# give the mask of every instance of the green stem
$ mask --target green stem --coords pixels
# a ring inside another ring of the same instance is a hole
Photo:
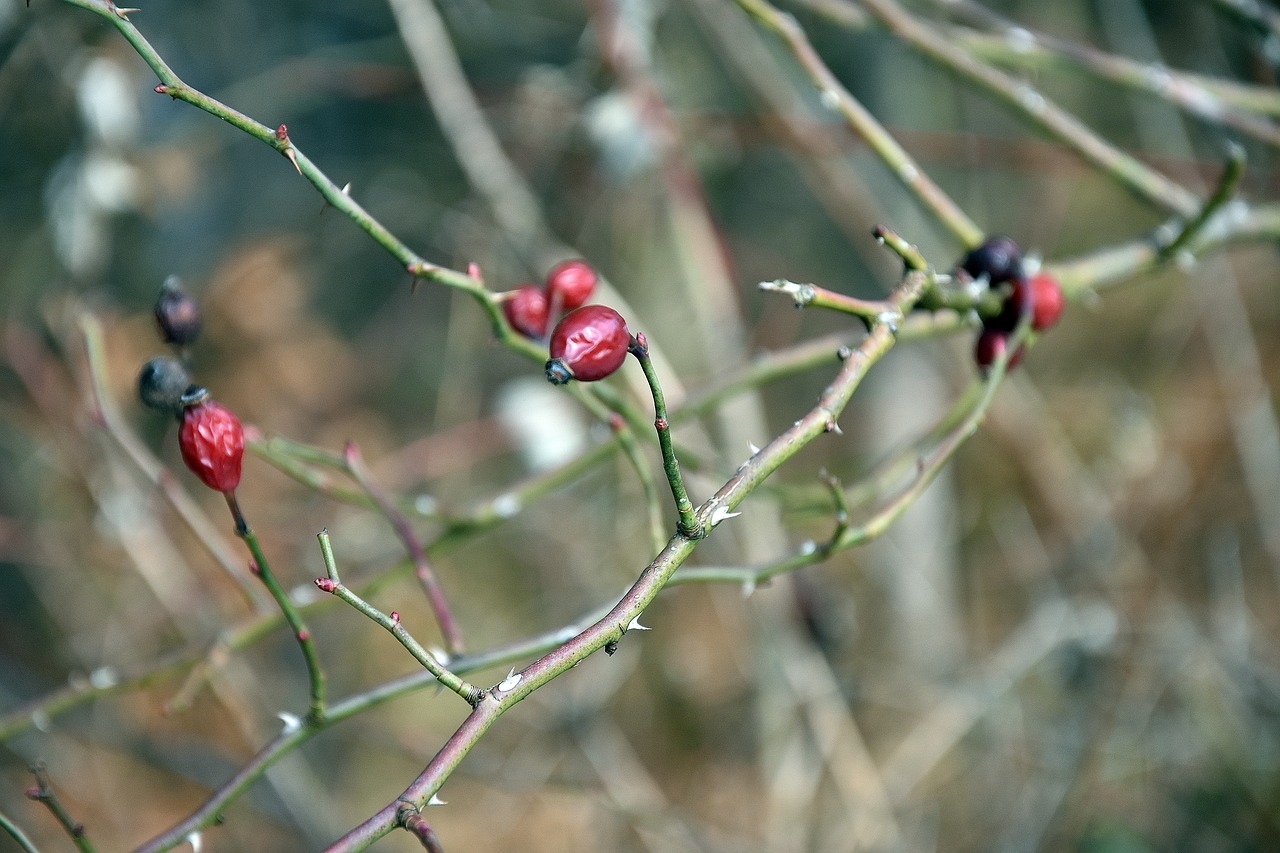
[[[37,853],[37,849],[26,835],[12,820],[2,813],[0,813],[0,829],[8,833],[22,849],[26,853]]]
[[[237,508],[233,508],[233,514],[236,518],[237,534],[244,540],[254,559],[253,569],[276,602],[300,647],[308,669],[310,706],[307,720],[308,726],[314,727],[323,723],[326,714],[325,699],[326,688],[325,679],[311,635],[303,621],[300,613],[276,578],[271,570],[255,533],[245,523]],[[232,499],[228,492],[228,502],[232,505]]]
[[[444,686],[461,696],[474,707],[483,695],[483,691],[448,670],[403,627],[397,614],[393,612],[389,617],[341,583],[328,531],[322,531],[318,536],[328,578],[315,579],[318,588],[337,597],[391,633],[410,653],[416,660]]]
[[[690,539],[699,539],[706,535],[705,527],[696,516],[683,481],[670,432],[670,422],[664,395],[649,353],[647,343],[643,334],[636,334],[629,352],[640,362],[651,391],[655,409],[654,423],[662,453],[664,468],[680,519],[678,527],[680,534]]]
[[[46,771],[43,765],[38,763],[30,768],[36,780],[36,784],[27,791],[27,796],[45,806],[70,837],[80,853],[94,853],[95,847],[88,838],[84,826],[73,818],[60,801],[52,788]]]
[[[873,115],[862,105],[834,75],[812,46],[803,30],[791,15],[784,14],[765,0],[737,0],[738,5],[781,38],[804,71],[818,88],[824,105],[838,113],[853,130],[862,137],[908,192],[947,229],[960,245],[970,249],[980,244],[985,232],[937,185]]]

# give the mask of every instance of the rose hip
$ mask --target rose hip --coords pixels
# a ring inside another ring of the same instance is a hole
[[[220,404],[206,398],[184,409],[179,435],[181,455],[187,467],[212,489],[225,493],[234,490],[240,482],[244,447],[244,431],[240,421],[232,412]]]
[[[565,384],[571,379],[582,381],[595,381],[606,377],[616,371],[625,360],[632,339],[624,319],[614,309],[600,305],[588,305],[570,312],[556,326],[552,333],[549,345],[550,358],[546,366],[546,378],[554,384]]]
[[[597,275],[593,268],[583,260],[576,259],[561,262],[549,272],[546,282],[546,297],[549,304],[559,306],[562,311],[568,312],[585,305],[593,293],[598,279]]]
[[[549,307],[547,299],[542,290],[531,284],[525,284],[517,288],[502,304],[504,316],[513,328],[526,337],[534,339],[542,339],[546,334],[549,316]]]

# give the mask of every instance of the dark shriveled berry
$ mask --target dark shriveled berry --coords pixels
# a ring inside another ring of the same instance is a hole
[[[233,491],[240,482],[244,447],[244,430],[238,418],[221,404],[206,399],[183,411],[179,437],[180,450],[184,462],[205,484],[216,491],[227,492]]]
[[[567,312],[585,305],[593,294],[598,278],[593,268],[583,260],[575,259],[561,262],[549,272],[546,282],[546,296],[549,304],[558,305],[561,310]]]
[[[184,346],[194,342],[198,336],[201,328],[201,314],[197,302],[183,290],[179,279],[175,276],[169,276],[162,285],[160,294],[154,309],[155,315],[163,340],[168,343]]]
[[[517,288],[502,304],[504,316],[513,328],[526,337],[533,339],[542,339],[546,334],[549,317],[549,307],[547,298],[542,290],[531,284],[525,284]]]
[[[164,356],[151,359],[142,367],[138,379],[138,390],[141,401],[148,408],[165,414],[180,415],[184,405],[183,397],[191,383],[189,375],[183,364],[175,358]]]
[[[986,276],[991,286],[1023,277],[1021,250],[1011,238],[1004,236],[993,236],[969,252],[959,266],[975,280]]]
[[[546,366],[546,378],[554,384],[565,384],[571,379],[582,381],[595,381],[606,377],[616,371],[625,360],[632,339],[625,321],[614,309],[600,305],[588,305],[570,312],[555,326],[549,344],[550,359]]]

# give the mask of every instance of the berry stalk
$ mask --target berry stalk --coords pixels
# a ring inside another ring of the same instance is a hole
[[[655,427],[662,453],[665,473],[669,482],[680,519],[678,527],[680,534],[690,539],[700,539],[706,535],[706,530],[696,516],[683,481],[670,433],[670,422],[664,395],[650,356],[645,336],[640,332],[634,338],[629,350],[638,360],[649,384],[655,407]]]
[[[245,542],[253,558],[250,568],[260,579],[280,608],[301,649],[308,670],[310,706],[306,723],[313,727],[323,724],[326,714],[326,682],[311,635],[299,612],[271,570],[255,534],[244,521],[234,504],[234,496],[228,492],[228,503],[237,519],[237,535]]]

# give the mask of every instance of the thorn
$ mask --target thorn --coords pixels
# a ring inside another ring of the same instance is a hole
[[[296,158],[296,154],[291,145],[290,147],[284,150],[285,155],[291,162],[300,176],[301,174],[301,170]]]
[[[443,667],[448,666],[450,659],[450,655],[443,649],[437,646],[432,646],[427,649],[428,651],[437,662]]]
[[[749,598],[757,590],[757,584],[755,578],[753,577],[743,580],[741,592],[744,599]]]
[[[302,722],[300,718],[291,713],[282,711],[276,715],[282,721],[283,725],[282,734],[292,734],[302,728]]]
[[[349,182],[342,187],[341,192],[344,195],[350,197],[351,192],[352,182]]]
[[[119,17],[128,21],[128,15],[132,13],[142,11],[138,8],[127,8],[115,7],[114,10]]]
[[[512,690],[523,680],[523,675],[516,673],[514,667],[509,671],[509,675],[501,682],[497,686],[497,691],[506,692]]]
[[[709,519],[709,526],[713,528],[717,526],[725,520],[737,517],[742,514],[739,512],[730,512],[726,506],[718,506],[712,513]]]
[[[652,630],[650,627],[644,626],[639,622],[639,618],[638,614],[627,626],[626,631],[636,630],[639,631],[647,631]]]
[[[750,452],[752,456],[756,455],[760,452],[760,448],[752,442],[748,441],[748,445]]]
[[[439,798],[437,794],[433,794],[428,801],[426,805],[429,806],[442,806],[447,804],[446,802]]]
[[[200,853],[202,842],[202,837],[200,832],[196,831],[189,834],[184,840],[184,842],[190,844],[194,853]]]

